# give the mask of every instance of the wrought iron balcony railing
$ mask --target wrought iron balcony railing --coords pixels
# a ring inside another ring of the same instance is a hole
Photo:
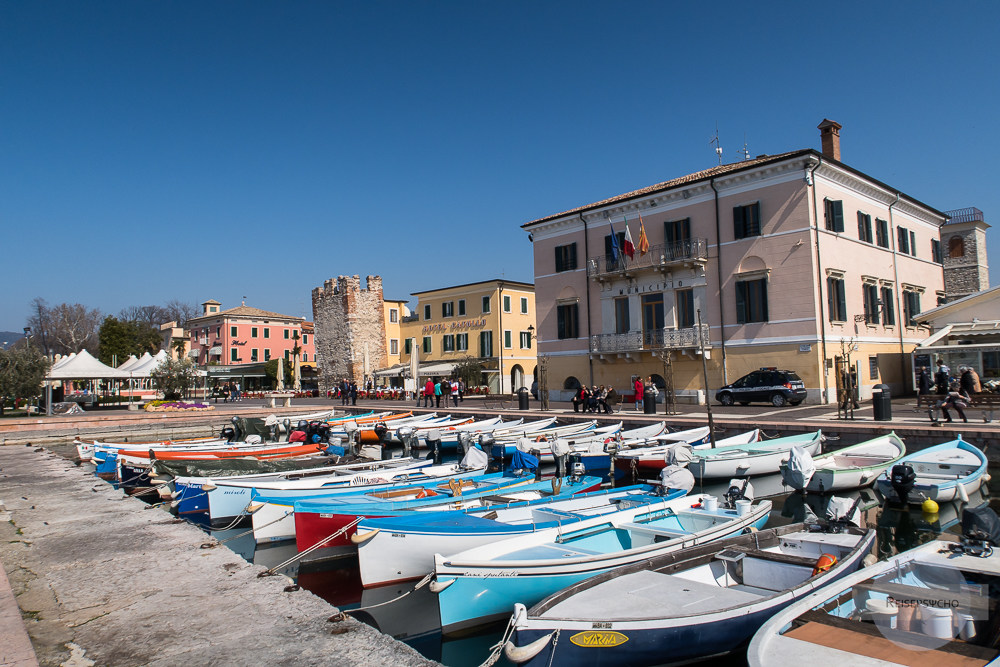
[[[640,255],[637,250],[632,260],[623,255],[618,259],[605,255],[589,258],[587,266],[588,277],[599,278],[622,274],[644,269],[666,269],[673,265],[708,260],[707,239],[695,238],[671,244],[663,244],[652,246],[646,254]]]
[[[599,334],[591,337],[590,348],[591,353],[611,353],[645,351],[652,351],[666,349],[685,349],[698,348],[702,342],[707,349],[710,345],[709,330],[708,325],[704,324],[700,327],[696,327],[677,329],[660,329],[645,331],[636,331],[619,334]]]

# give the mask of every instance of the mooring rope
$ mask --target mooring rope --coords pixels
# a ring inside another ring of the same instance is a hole
[[[412,593],[428,584],[433,578],[433,573],[429,573],[422,578],[414,587],[414,588],[394,598],[387,601],[354,609],[346,610],[345,613],[351,614],[362,611],[383,606],[389,604],[393,603],[404,598]]]
[[[279,522],[294,513],[291,509],[279,517],[256,528],[251,528],[243,532],[214,543],[205,543],[200,546],[203,549],[213,548],[252,533],[256,530],[259,530]],[[248,514],[249,503],[246,509],[245,507],[227,528],[213,528],[209,527],[208,530],[215,531],[219,531],[231,529],[247,514]]]
[[[492,667],[499,659],[505,645],[509,640],[513,633],[515,621],[515,617],[512,615],[506,628],[500,640],[496,644],[491,647],[491,652],[487,659],[479,667]]]
[[[360,516],[334,533],[285,561],[267,570],[258,574],[258,577],[272,576],[280,569],[304,557],[323,546],[329,541],[342,534],[355,526],[362,521],[365,517]]]

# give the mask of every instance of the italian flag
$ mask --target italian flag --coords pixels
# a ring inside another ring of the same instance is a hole
[[[626,231],[624,239],[623,249],[623,253],[629,257],[630,259],[634,258],[635,247],[631,235],[630,230],[626,220]]]

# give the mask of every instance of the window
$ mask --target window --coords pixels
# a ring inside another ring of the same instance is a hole
[[[825,224],[827,230],[840,233],[844,231],[843,208],[843,202],[839,200],[824,199],[825,217]]]
[[[877,285],[873,283],[865,283],[863,286],[863,291],[864,313],[865,323],[873,325],[878,324],[879,319],[878,306],[878,297],[879,297]]]
[[[940,240],[936,239],[931,240],[932,259],[935,263],[942,264],[943,262],[943,256],[942,251],[941,244]]]
[[[217,337],[221,336],[221,327],[217,326],[216,329],[216,335]]]
[[[964,246],[964,239],[959,236],[954,236],[949,239],[948,246],[949,258],[961,258],[965,255]]]
[[[490,296],[482,296],[482,314],[488,314],[491,312],[490,301]]]
[[[453,352],[455,348],[455,340],[454,334],[447,334],[442,337],[442,348],[443,352]]]
[[[408,355],[412,354],[413,344],[414,339],[410,338],[406,338],[404,342],[404,354]]]
[[[504,330],[503,335],[504,349],[512,349],[512,330]]]
[[[881,247],[885,248],[889,248],[889,234],[888,221],[881,219],[876,219],[876,244]]]
[[[615,332],[619,334],[629,333],[630,329],[630,320],[629,301],[628,297],[619,297],[614,299],[615,317]]]
[[[915,232],[911,231],[909,232],[910,244],[909,242],[910,253],[913,257],[917,255],[916,244]]]
[[[459,299],[458,302],[458,316],[466,316],[466,303],[465,299]]]
[[[573,270],[577,269],[576,243],[572,243],[567,245],[559,246],[555,247],[555,271],[560,272]]]
[[[238,330],[236,326],[231,326],[230,329],[230,336],[234,338],[237,337],[238,333],[237,332]]]
[[[251,354],[250,358],[251,362],[255,362],[258,361],[258,349],[256,348],[252,348],[251,350]]]
[[[237,362],[238,360],[238,348],[234,347],[232,348],[231,349],[231,361],[233,362]]]
[[[528,314],[528,310],[529,306],[527,297],[520,297],[520,310],[521,314]]]
[[[520,334],[520,349],[531,349],[531,333],[523,330]]]
[[[917,325],[915,318],[920,311],[920,294],[916,291],[904,288],[903,293],[904,318],[905,326],[910,327],[916,327]]]
[[[263,329],[263,338],[268,339],[269,337],[269,329],[270,328],[266,327],[264,328]]]
[[[695,326],[695,316],[694,297],[692,289],[685,289],[675,291],[675,296],[677,308],[677,328],[691,328]]]
[[[578,304],[575,303],[571,304],[557,305],[557,339],[570,339],[578,337]]]
[[[399,343],[398,339],[390,339],[390,349],[389,353],[396,356],[399,352]]]
[[[617,246],[620,254],[616,258],[612,241],[612,235],[605,235],[605,251],[606,261],[609,269],[613,269],[617,268],[617,262],[621,260],[621,252],[624,245],[625,232],[619,232],[614,235],[617,242]]]
[[[468,351],[468,333],[463,333],[461,334],[456,334],[456,347],[457,351]]]
[[[264,361],[269,361],[271,357],[271,351],[269,348],[265,348],[267,349],[264,349]]]
[[[425,304],[424,309],[424,320],[430,320],[431,318],[431,308],[430,304]]]
[[[876,380],[879,378],[878,361],[878,356],[869,356],[869,371],[871,380]]]
[[[857,215],[858,219],[858,229],[859,239],[867,243],[873,243],[873,238],[872,221],[870,215],[858,211]]]
[[[492,331],[481,331],[479,337],[480,357],[489,357],[493,356],[492,343]]]
[[[283,336],[286,340],[290,338],[290,333],[288,329],[285,329],[284,332],[284,336]]]
[[[301,361],[305,362],[306,360],[307,362],[307,356],[304,352],[302,355]]]
[[[429,354],[431,351],[431,336],[424,336],[422,340],[422,350],[424,354]]]
[[[690,217],[685,219],[665,222],[665,241],[671,251],[678,245],[682,246],[689,243],[691,237],[690,228]]]
[[[252,327],[251,330],[251,338],[257,338],[258,336],[258,328],[256,327]]]
[[[894,298],[893,289],[891,286],[882,286],[880,292],[882,303],[882,324],[885,326],[895,326]]]
[[[449,301],[450,302],[442,302],[442,318],[452,317],[454,314],[454,303]]]
[[[767,297],[767,282],[766,277],[754,280],[736,281],[736,297],[737,323],[768,322]]]
[[[830,322],[846,322],[847,318],[846,309],[845,287],[843,278],[840,276],[829,276],[827,280],[828,314]]]
[[[389,317],[390,323],[394,323],[398,322],[398,309],[392,307],[389,311]]]
[[[906,254],[910,254],[909,243],[909,235],[908,230],[902,227],[897,227],[897,250],[902,253]]]
[[[511,313],[511,297],[508,295],[503,295],[503,312],[507,313]]]
[[[290,361],[291,359],[289,350],[284,350],[284,358],[286,361]]]
[[[304,345],[308,344],[308,334],[303,334],[302,337],[302,344]]]
[[[761,236],[759,201],[749,205],[734,207],[734,234],[736,239],[740,239],[755,236]]]
[[[662,346],[663,330],[665,326],[665,318],[664,297],[662,292],[642,294],[640,301],[642,334],[643,345],[657,347]]]

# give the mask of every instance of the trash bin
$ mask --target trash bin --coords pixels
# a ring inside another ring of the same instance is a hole
[[[530,395],[528,389],[522,386],[518,391],[518,406],[519,410],[529,410],[529,405]]]
[[[656,396],[648,392],[643,395],[643,408],[644,414],[656,414]]]
[[[878,384],[873,386],[873,409],[875,421],[891,421],[891,395],[889,386],[885,384]]]

